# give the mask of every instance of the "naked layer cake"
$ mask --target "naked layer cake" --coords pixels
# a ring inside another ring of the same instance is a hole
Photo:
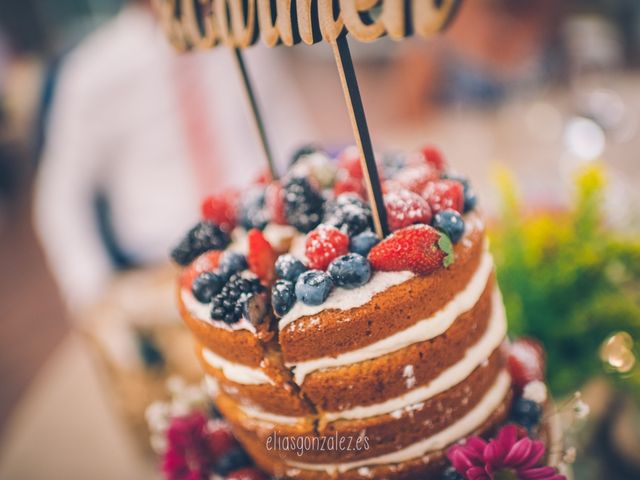
[[[280,477],[311,479],[342,478],[441,478],[447,447],[470,435],[488,433],[506,418],[511,403],[511,383],[501,349],[506,333],[506,318],[475,196],[467,179],[449,171],[437,148],[427,147],[410,154],[389,154],[380,156],[385,205],[391,234],[382,240],[375,236],[358,156],[352,147],[333,157],[309,147],[295,155],[289,173],[277,182],[264,177],[242,193],[229,190],[204,199],[201,219],[173,252],[173,258],[182,266],[178,299],[182,316],[197,340],[197,350],[213,400],[253,459],[262,469]]]

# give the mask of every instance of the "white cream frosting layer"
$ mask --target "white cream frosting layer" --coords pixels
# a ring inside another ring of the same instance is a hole
[[[222,370],[226,378],[237,383],[248,385],[271,384],[275,383],[261,369],[250,367],[230,361],[216,354],[209,349],[203,348],[202,353],[205,361],[212,367]]]
[[[371,405],[352,408],[348,410],[323,413],[323,419],[329,423],[340,419],[359,420],[386,414],[396,414],[401,417],[405,411],[411,410],[413,406],[418,405],[464,381],[474,370],[483,364],[500,345],[505,337],[507,329],[506,317],[500,292],[497,288],[492,295],[492,315],[486,330],[480,340],[466,351],[464,357],[454,365],[444,371],[427,385],[413,389],[405,394],[383,402]],[[240,406],[247,416],[257,420],[278,424],[291,425],[306,421],[304,417],[276,415],[253,408]],[[207,381],[211,394],[215,396],[219,389],[214,377],[207,377]]]
[[[271,424],[278,425],[293,425],[304,420],[304,417],[288,416],[270,413],[258,408],[244,404],[239,404],[238,407],[247,417]],[[205,386],[209,394],[215,398],[220,392],[221,388],[218,381],[215,377],[209,375],[205,375]]]
[[[327,464],[316,464],[287,461],[288,465],[304,470],[325,471],[331,474],[336,473],[342,473],[357,468],[368,466],[395,464],[419,458],[431,452],[442,450],[449,445],[467,436],[482,425],[502,403],[510,388],[511,382],[509,375],[503,371],[480,402],[469,412],[463,417],[445,429],[427,438],[400,450],[380,456],[352,462]]]
[[[413,389],[405,394],[383,402],[367,406],[357,407],[339,412],[325,412],[324,417],[329,422],[341,419],[362,419],[399,411],[410,407],[415,404],[425,401],[449,389],[462,382],[498,348],[504,339],[507,331],[506,318],[501,296],[497,288],[493,294],[492,305],[492,315],[486,331],[478,342],[467,350],[463,358],[454,365],[444,371],[427,385]]]
[[[365,304],[371,300],[376,294],[384,291],[393,286],[404,282],[415,276],[412,272],[406,271],[398,272],[375,272],[367,284],[356,289],[352,289],[336,288],[322,305],[315,306],[307,305],[300,301],[296,302],[292,309],[284,316],[280,319],[278,325],[280,330],[284,329],[289,324],[302,317],[316,314],[325,310],[348,310]]]
[[[493,259],[490,253],[485,251],[482,256],[480,263],[466,287],[455,295],[453,299],[431,317],[420,321],[406,329],[365,347],[341,354],[335,357],[324,357],[302,362],[285,364],[288,368],[293,368],[295,380],[298,385],[302,385],[306,376],[313,371],[345,366],[373,359],[399,350],[413,344],[434,338],[444,333],[453,323],[457,317],[470,310],[478,301],[486,287],[494,266]],[[348,301],[348,297],[344,299]]]

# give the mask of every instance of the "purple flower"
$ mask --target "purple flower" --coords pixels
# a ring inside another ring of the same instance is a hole
[[[539,465],[545,453],[545,447],[542,442],[528,437],[514,425],[507,425],[501,429],[496,437],[488,442],[478,437],[469,437],[464,444],[453,445],[446,454],[456,471],[467,480],[566,480],[565,475],[560,475],[556,469],[552,467]]]
[[[209,473],[212,467],[212,463],[206,427],[207,419],[201,412],[194,412],[186,416],[172,419],[167,434],[168,447],[162,459],[162,469],[167,480],[205,480],[209,478]]]

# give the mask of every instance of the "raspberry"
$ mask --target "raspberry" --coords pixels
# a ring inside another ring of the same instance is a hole
[[[342,194],[333,201],[326,203],[325,208],[324,223],[337,228],[344,232],[350,237],[373,228],[372,212],[368,204],[364,202],[361,198],[353,194]]]
[[[293,226],[303,233],[309,232],[320,223],[324,204],[324,200],[320,192],[315,189],[305,177],[294,177],[287,182],[284,186],[284,204],[287,223]]]
[[[447,209],[452,209],[462,214],[464,211],[464,187],[460,182],[453,180],[436,180],[428,183],[422,193],[423,198],[425,198],[434,214]]]
[[[248,265],[250,270],[257,275],[260,280],[265,284],[271,284],[275,277],[275,262],[277,258],[277,254],[274,250],[271,245],[266,239],[261,231],[256,229],[252,229],[247,233],[248,244],[249,248],[247,258]]]
[[[212,250],[207,252],[206,252],[198,257],[187,267],[180,272],[179,282],[182,288],[191,289],[193,282],[201,273],[212,271],[218,267],[220,258],[222,251],[218,250]]]
[[[409,166],[401,170],[393,179],[394,181],[398,183],[406,189],[414,192],[420,194],[424,189],[428,183],[438,179],[440,174],[432,167],[424,164],[422,165],[415,165]]]
[[[333,191],[336,196],[346,193],[354,194],[363,199],[367,197],[366,188],[363,180],[359,178],[356,178],[344,175],[344,172],[339,172],[335,181]]]
[[[531,338],[522,338],[513,342],[508,349],[507,366],[512,378],[512,383],[517,390],[521,392],[525,385],[533,381],[538,380],[542,381],[544,378],[544,370],[545,366],[544,355],[544,350],[539,342]]]
[[[208,425],[208,429],[207,438],[210,450],[215,460],[221,457],[233,449],[238,448],[239,444],[233,435],[229,426],[224,420],[213,420]]]
[[[384,201],[387,213],[387,219],[390,230],[395,231],[413,224],[420,223],[429,224],[432,216],[430,207],[425,200],[416,193],[406,190],[398,190],[384,195]]]
[[[237,203],[239,194],[236,190],[230,189],[223,192],[206,197],[201,204],[201,213],[203,218],[217,224],[225,230],[230,231],[236,226],[237,216]]]
[[[439,149],[432,145],[426,145],[421,149],[421,153],[423,157],[425,162],[432,167],[438,172],[442,172],[446,169],[446,164],[442,155]]]
[[[350,146],[343,150],[338,157],[338,168],[347,172],[347,176],[357,179],[364,179],[360,157],[360,154],[356,146]]]
[[[347,235],[336,228],[332,226],[322,224],[307,235],[305,243],[305,254],[307,258],[309,267],[313,269],[325,270],[331,261],[336,258],[347,253],[349,245],[349,239]]]
[[[225,480],[267,480],[267,476],[263,473],[255,468],[248,467],[234,471],[225,477]]]
[[[430,274],[443,266],[447,267],[453,263],[454,258],[452,245],[447,236],[439,232],[429,225],[413,225],[393,233],[371,249],[368,258],[374,269],[382,271],[398,271],[409,270],[418,274]]]
[[[265,207],[268,213],[271,222],[281,225],[285,225],[287,224],[285,212],[284,195],[284,190],[279,182],[274,182],[268,186],[265,192]]]

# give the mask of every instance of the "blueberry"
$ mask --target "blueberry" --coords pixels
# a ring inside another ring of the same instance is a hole
[[[445,233],[450,238],[453,243],[457,243],[464,234],[465,226],[464,222],[460,214],[454,210],[448,209],[440,212],[436,213],[433,219],[433,227]]]
[[[281,317],[285,315],[292,308],[296,301],[295,287],[292,281],[284,280],[279,280],[272,286],[271,296],[273,308],[276,314]]]
[[[330,276],[325,272],[318,270],[311,270],[301,274],[296,283],[295,290],[296,297],[304,303],[308,305],[321,305],[327,299],[333,288],[333,282]]]
[[[219,265],[219,269],[220,273],[223,278],[227,279],[235,273],[243,271],[247,268],[247,264],[245,256],[239,253],[230,251],[226,251],[221,255]]]
[[[472,210],[476,207],[477,203],[477,197],[474,190],[471,188],[464,188],[464,212],[466,213]]]
[[[285,254],[278,257],[275,264],[275,269],[276,273],[279,278],[293,282],[295,282],[297,279],[307,268],[299,259],[290,254]]]
[[[365,231],[353,237],[350,242],[350,250],[361,255],[366,257],[371,249],[380,241],[374,232],[370,231]]]
[[[540,405],[533,401],[522,398],[518,398],[512,405],[511,414],[511,418],[517,423],[528,429],[530,429],[538,425],[541,419],[542,409]]]
[[[193,281],[192,290],[193,295],[200,303],[209,303],[213,297],[219,293],[224,285],[225,279],[215,272],[203,272]]]
[[[234,448],[219,458],[214,467],[215,472],[221,475],[225,476],[233,471],[243,467],[248,466],[251,462],[246,452],[239,448]]]
[[[444,471],[442,475],[441,480],[464,480],[464,477],[457,472],[453,467],[449,467]]]
[[[356,288],[367,283],[371,276],[371,267],[367,259],[363,256],[357,253],[351,253],[339,257],[332,261],[328,268],[328,272],[336,285],[348,289]]]

